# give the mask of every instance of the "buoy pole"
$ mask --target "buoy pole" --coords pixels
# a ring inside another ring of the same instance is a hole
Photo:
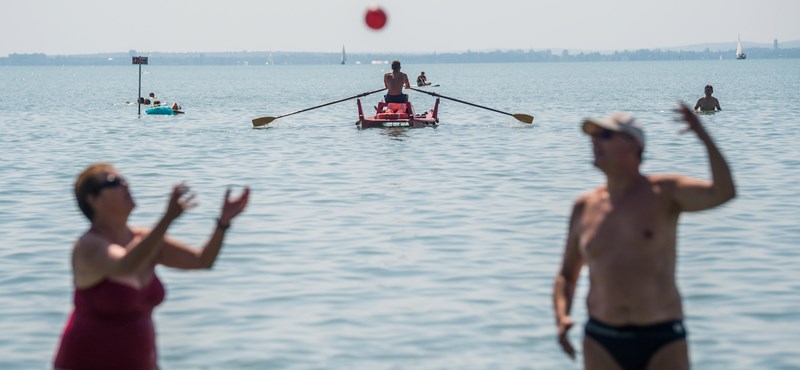
[[[137,99],[138,111],[137,115],[140,116],[141,114],[141,88],[141,64],[139,64],[139,71],[138,90]]]
[[[144,64],[148,64],[148,57],[134,56],[132,58],[132,64],[139,64],[139,73],[138,94],[137,99],[138,113],[137,113],[140,117],[141,113],[141,102],[140,98],[142,98],[141,93],[141,74],[142,76],[141,67]]]

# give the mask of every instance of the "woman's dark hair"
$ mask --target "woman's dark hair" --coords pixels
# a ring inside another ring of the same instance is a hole
[[[74,186],[74,190],[77,202],[80,209],[87,218],[91,221],[93,218],[94,211],[88,202],[88,197],[91,195],[95,195],[103,180],[99,176],[112,168],[112,165],[108,163],[95,163],[84,169],[78,177]]]

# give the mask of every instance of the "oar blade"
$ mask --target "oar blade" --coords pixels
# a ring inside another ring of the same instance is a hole
[[[513,114],[512,116],[518,120],[525,123],[530,124],[532,124],[534,117],[530,115],[524,114]]]
[[[254,127],[258,127],[266,125],[270,123],[274,120],[276,119],[276,117],[266,116],[268,117],[263,117],[254,119],[253,118],[252,123]]]

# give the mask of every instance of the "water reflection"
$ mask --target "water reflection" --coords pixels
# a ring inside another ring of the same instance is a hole
[[[409,127],[388,127],[381,130],[381,135],[389,136],[391,140],[403,141],[408,135]]]

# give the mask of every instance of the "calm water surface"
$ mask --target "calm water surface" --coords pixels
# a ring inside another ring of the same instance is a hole
[[[552,280],[559,266],[570,208],[576,196],[605,180],[591,165],[590,141],[579,130],[580,119],[621,110],[633,112],[645,125],[648,141],[643,172],[678,172],[702,178],[710,177],[704,148],[693,135],[680,135],[671,110],[679,99],[694,102],[710,82],[725,111],[702,118],[732,166],[739,191],[737,199],[717,209],[682,216],[680,224],[678,277],[686,311],[692,364],[701,369],[800,369],[800,280],[797,241],[800,236],[800,102],[800,60],[476,65],[404,65],[412,78],[423,69],[441,94],[510,112],[535,115],[535,125],[518,124],[512,118],[450,101],[442,101],[439,129],[355,129],[355,100],[277,120],[266,129],[252,130],[251,118],[282,114],[379,88],[385,66],[356,66],[144,67],[143,90],[181,103],[187,113],[177,117],[136,116],[136,105],[137,67],[0,67],[0,359],[1,369],[48,369],[72,302],[70,246],[87,227],[70,191],[76,175],[93,161],[111,161],[128,177],[137,206],[130,220],[133,225],[153,225],[164,210],[171,185],[185,179],[197,194],[201,205],[181,217],[170,229],[171,234],[198,247],[210,236],[226,186],[250,185],[253,190],[250,206],[234,223],[214,271],[157,270],[167,288],[167,299],[155,312],[161,367],[174,369],[577,369],[557,347],[550,298]],[[585,322],[586,273],[584,269],[573,314],[580,325]],[[409,92],[418,111],[433,107],[433,97]],[[571,338],[579,344],[582,329],[574,328]],[[364,98],[367,107],[376,104],[378,95]]]

